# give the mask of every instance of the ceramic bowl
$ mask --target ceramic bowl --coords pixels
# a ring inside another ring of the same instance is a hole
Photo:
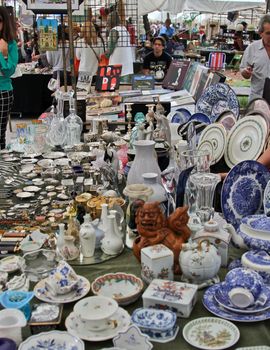
[[[111,322],[113,322],[112,317],[116,312],[118,308],[118,304],[114,299],[102,296],[93,296],[91,297],[85,298],[76,303],[74,307],[74,312],[80,319],[86,323],[88,328],[95,331],[101,331],[109,327]]]
[[[92,292],[96,295],[100,295],[112,298],[117,301],[119,305],[127,305],[132,303],[136,301],[139,297],[142,292],[143,288],[143,284],[142,280],[134,275],[120,272],[116,273],[111,273],[101,276],[94,280],[91,286]]]
[[[252,270],[244,268],[239,267],[232,270],[227,273],[225,280],[224,288],[226,288],[230,299],[235,306],[240,308],[244,308],[254,304],[260,296],[262,289],[264,283],[262,277],[256,272]]]

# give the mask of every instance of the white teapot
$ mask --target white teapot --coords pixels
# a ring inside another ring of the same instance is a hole
[[[182,245],[182,249],[179,256],[179,261],[182,272],[183,273],[182,280],[201,285],[203,283],[202,287],[219,281],[217,275],[221,265],[221,257],[217,249],[214,245],[210,244],[208,240],[203,240],[199,242],[189,242]]]

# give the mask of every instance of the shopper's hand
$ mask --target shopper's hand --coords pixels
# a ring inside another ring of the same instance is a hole
[[[40,57],[40,55],[32,55],[32,61],[38,61],[38,60]]]
[[[7,42],[3,39],[0,39],[0,53],[1,51],[4,57],[8,56],[8,46]]]
[[[251,66],[249,66],[247,67],[242,70],[242,74],[245,79],[248,79],[252,76],[253,72],[253,67]]]

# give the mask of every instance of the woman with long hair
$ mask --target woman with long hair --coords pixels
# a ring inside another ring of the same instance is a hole
[[[1,149],[5,148],[5,140],[6,128],[8,120],[8,116],[10,112],[12,106],[13,100],[13,89],[11,80],[11,76],[14,74],[18,61],[18,50],[16,41],[16,37],[15,24],[11,21],[13,21],[13,17],[9,13],[5,7],[0,6],[0,147]]]

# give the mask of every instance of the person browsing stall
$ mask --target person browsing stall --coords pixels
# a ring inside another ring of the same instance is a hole
[[[0,145],[1,149],[5,148],[5,143],[6,139],[5,137],[8,118],[12,105],[13,101],[13,89],[12,84],[11,77],[15,72],[18,61],[18,49],[16,41],[16,34],[15,23],[12,23],[12,18],[5,7],[0,6]]]
[[[262,97],[264,87],[265,79],[270,76],[270,15],[266,13],[260,20],[258,29],[261,39],[253,42],[248,46],[244,53],[240,68],[241,73],[244,78],[247,79],[251,78],[251,93],[249,98],[250,102],[253,98]]]
[[[146,55],[143,62],[143,73],[146,75],[151,74],[154,76],[155,80],[159,82],[163,81],[163,80],[170,65],[172,60],[172,58],[169,54],[164,51],[166,43],[163,37],[157,37],[153,39],[153,51]]]

